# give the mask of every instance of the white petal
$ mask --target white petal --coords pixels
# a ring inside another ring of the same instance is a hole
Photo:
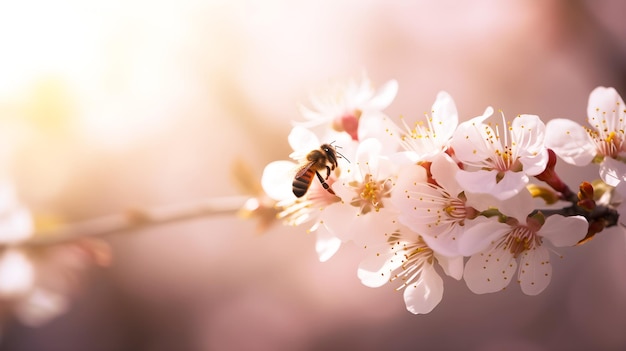
[[[553,119],[548,122],[546,128],[546,133],[545,146],[551,149],[562,159],[566,162],[578,166],[583,166],[589,164],[596,155],[596,146],[590,138],[588,133],[582,126],[575,122],[568,119]]]
[[[460,255],[459,244],[459,237],[463,236],[464,231],[464,227],[457,226],[449,227],[447,231],[435,235],[426,231],[418,231],[422,236],[423,241],[436,253],[448,257],[452,257]],[[406,221],[406,218],[400,217],[400,221],[404,224],[403,220]]]
[[[341,240],[329,232],[324,226],[320,226],[318,230],[316,230],[316,239],[315,249],[318,255],[320,262],[325,262],[331,258],[339,249],[341,245]]]
[[[337,204],[328,209],[328,213],[324,212],[324,225],[337,237],[343,242],[353,241],[360,247],[370,247],[379,245],[386,242],[387,238],[384,233],[391,233],[398,229],[397,217],[396,214],[384,208],[377,212],[373,211],[363,215],[358,213],[359,209],[348,204]]]
[[[626,181],[626,164],[615,159],[606,156],[600,165],[600,169],[599,171],[601,179],[607,184],[611,186],[616,187],[620,183]]]
[[[522,252],[521,257],[518,278],[523,292],[528,295],[537,295],[545,289],[551,280],[552,268],[549,259],[549,252],[544,246],[538,246],[538,247]]]
[[[459,184],[456,179],[456,174],[459,168],[455,161],[450,156],[445,153],[441,153],[433,158],[430,170],[435,181],[443,188],[455,197],[464,190]]]
[[[493,108],[488,107],[482,116],[475,117],[467,121],[460,124],[457,128],[453,136],[451,143],[457,158],[463,162],[473,163],[480,162],[492,156],[491,149],[485,145],[484,141],[487,137],[486,130],[490,131],[491,135],[495,135],[494,129],[482,123],[493,114]]]
[[[471,172],[463,170],[459,170],[456,175],[456,179],[462,188],[470,192],[477,193],[487,193],[501,200],[507,200],[519,193],[524,189],[529,180],[527,176],[522,172],[517,172],[505,171],[503,177],[499,182],[497,181],[498,171],[494,170],[479,170]]]
[[[544,149],[545,125],[537,115],[527,115],[516,116],[511,125],[511,135],[515,142],[514,146],[519,156],[525,157],[527,156],[531,156],[538,153]]]
[[[512,277],[516,270],[517,264],[511,252],[502,248],[498,248],[495,244],[491,249],[481,253],[473,255],[465,265],[464,278],[469,289],[473,292],[479,294],[495,292],[502,290],[510,283]]]
[[[500,223],[496,218],[487,218],[482,216],[470,221],[466,221],[467,228],[459,240],[459,252],[466,257],[482,251],[497,241],[511,230],[510,226],[504,223]]]
[[[440,91],[437,96],[436,100],[432,106],[432,123],[436,138],[442,141],[448,141],[454,133],[458,125],[458,114],[456,106],[451,96],[446,91]]]
[[[399,166],[405,166],[414,165],[423,160],[420,155],[413,151],[404,151],[396,153],[389,156],[389,159]]]
[[[370,138],[361,142],[357,150],[356,158],[356,162],[360,167],[360,175],[362,176],[366,174],[371,173],[375,174],[378,167],[379,156],[382,149],[382,145],[377,139]],[[362,178],[358,179],[361,180]]]
[[[520,223],[525,223],[528,215],[534,210],[534,204],[533,199],[529,191],[525,189],[517,194],[506,201],[502,201],[498,203],[498,210],[503,214],[507,216],[516,218]]]
[[[267,165],[264,170],[261,180],[261,184],[263,189],[270,198],[279,201],[295,197],[292,190],[292,183],[294,175],[295,175],[294,170],[298,165],[289,161],[274,161]]]
[[[395,98],[397,94],[398,90],[398,82],[395,80],[390,80],[380,87],[376,94],[364,107],[364,109],[371,110],[382,110],[389,106]]]
[[[507,200],[512,198],[517,195],[526,191],[525,185],[529,183],[529,179],[524,173],[520,172],[516,172],[506,171],[503,177],[500,181],[496,183],[493,189],[490,193],[500,200]]]
[[[553,215],[548,217],[537,234],[550,241],[554,246],[559,247],[573,246],[585,237],[588,229],[588,222],[583,216],[569,216]]]
[[[464,257],[462,256],[446,257],[435,253],[435,257],[436,257],[439,264],[447,275],[457,280],[461,279],[463,275],[464,261]]]
[[[296,125],[306,127],[312,127],[332,120],[332,116],[323,114],[312,110],[303,105],[299,105],[299,110],[302,116],[309,121],[305,122],[296,122]]]
[[[500,209],[501,205],[510,202],[500,200],[490,194],[476,193],[465,191],[466,201],[466,206],[471,207],[479,211],[484,211],[491,208],[496,208]]]
[[[407,188],[401,187],[394,189],[396,193],[392,195],[392,200],[401,213],[400,216],[400,221],[414,231],[427,235],[434,236],[448,230],[448,223],[440,222],[442,216],[440,212],[442,204],[436,202],[435,199],[440,199],[442,196],[439,191],[435,189],[425,182],[419,183],[416,178],[415,184]]]
[[[415,314],[423,314],[431,312],[440,302],[443,296],[443,281],[437,273],[432,265],[425,265],[420,276],[416,281],[405,288],[404,295],[404,300],[408,311]]]
[[[542,148],[536,155],[523,157],[519,159],[523,166],[523,170],[525,174],[533,176],[542,173],[546,168],[549,158],[548,150],[546,148]]]
[[[614,88],[610,87],[596,87],[591,93],[589,97],[587,109],[588,117],[588,121],[591,126],[595,126],[600,124],[607,127],[613,131],[624,130],[626,122],[623,118],[625,105],[623,100]]]
[[[496,185],[496,179],[498,172],[497,170],[481,170],[473,171],[459,170],[455,176],[456,180],[464,190],[475,193],[487,193],[495,196],[497,195],[492,192]]]
[[[527,217],[534,209],[534,204],[533,199],[529,192],[525,190],[521,190],[518,194],[508,199],[502,200],[497,198],[490,194],[480,194],[468,192],[465,193],[467,197],[466,205],[474,208],[479,211],[484,211],[490,209],[496,209],[503,214],[509,217],[513,217],[524,223]]]
[[[403,258],[402,255],[392,251],[390,246],[386,246],[381,251],[369,256],[361,262],[358,268],[357,275],[363,285],[370,287],[379,287],[389,282],[393,271],[402,265]]]
[[[397,131],[397,126],[386,116],[382,113],[371,112],[366,114],[363,114],[359,120],[358,131],[358,136],[359,140],[365,140],[369,138],[374,138],[380,141],[382,145],[382,153],[388,155],[398,151],[399,143],[399,139],[395,137],[391,137],[390,133],[395,130]]]
[[[291,131],[288,137],[288,141],[290,145],[294,151],[290,157],[294,159],[299,160],[305,156],[310,151],[314,149],[319,148],[321,144],[317,136],[313,132],[308,129],[301,126],[295,126]]]

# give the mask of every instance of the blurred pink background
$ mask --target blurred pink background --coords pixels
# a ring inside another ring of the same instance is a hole
[[[561,116],[584,123],[588,95],[595,86],[613,86],[626,98],[626,4],[618,0],[556,1],[342,1],[43,1],[30,0],[0,3],[0,130],[2,171],[14,176],[21,198],[37,215],[60,217],[75,221],[123,211],[131,206],[151,207],[240,194],[231,171],[237,159],[247,163],[259,179],[266,163],[285,158],[291,151],[286,141],[293,120],[299,120],[297,104],[307,102],[309,92],[323,87],[329,80],[356,77],[365,69],[376,86],[396,78],[401,90],[387,112],[390,117],[419,116],[430,108],[438,90],[446,90],[454,97],[462,120],[481,114],[489,104],[511,117],[521,113],[538,114],[544,121]],[[67,313],[38,328],[25,327],[16,320],[5,325],[0,338],[0,350],[411,350],[415,349],[514,350],[626,350],[626,238],[617,229],[602,233],[587,245],[559,250],[551,284],[540,296],[525,296],[516,285],[498,294],[475,295],[462,283],[447,278],[443,301],[431,314],[415,316],[406,311],[401,295],[388,286],[374,290],[361,285],[356,275],[358,249],[348,246],[328,262],[320,264],[314,250],[314,236],[298,229],[275,226],[260,236],[255,230],[256,223],[229,216],[217,216],[107,237],[114,250],[113,266],[89,271],[83,287]],[[597,168],[577,169],[558,165],[569,185],[597,178]]]

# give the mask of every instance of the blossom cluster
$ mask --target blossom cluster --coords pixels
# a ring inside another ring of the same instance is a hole
[[[366,250],[356,273],[364,285],[376,288],[390,282],[403,291],[407,310],[415,314],[428,313],[443,299],[443,274],[458,280],[463,279],[471,291],[480,294],[500,291],[515,281],[526,295],[537,295],[548,286],[552,274],[551,257],[559,247],[573,246],[585,241],[606,227],[620,225],[618,218],[625,210],[619,199],[626,195],[626,146],[624,133],[626,112],[623,100],[613,88],[597,87],[589,96],[588,127],[566,119],[554,119],[545,124],[539,116],[524,113],[508,120],[502,111],[487,107],[481,116],[460,119],[453,98],[443,90],[437,95],[430,111],[421,118],[391,118],[383,112],[393,101],[399,86],[393,79],[376,90],[365,75],[359,80],[333,86],[326,95],[312,97],[311,107],[300,107],[304,122],[296,121],[287,139],[293,150],[290,159],[267,164],[262,177],[263,190],[277,203],[278,218],[288,225],[300,227],[316,234],[316,250],[321,261],[329,260],[345,243],[352,242]],[[597,162],[602,182],[583,182],[577,194],[560,180],[555,170],[557,156],[565,162],[580,166]],[[295,182],[307,186],[305,194],[294,195]]]

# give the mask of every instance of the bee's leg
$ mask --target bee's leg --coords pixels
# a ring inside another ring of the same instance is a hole
[[[334,195],[335,195],[335,192],[331,189],[329,185],[325,180],[321,174],[317,171],[315,172],[320,182],[324,188],[326,190],[330,193]]]
[[[326,166],[327,174],[325,179],[327,180],[329,178],[331,171],[330,167],[328,166]]]

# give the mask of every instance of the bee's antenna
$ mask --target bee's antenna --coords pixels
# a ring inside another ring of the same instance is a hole
[[[348,159],[342,154],[338,151],[335,152],[340,156],[342,156],[340,157],[344,159],[349,163],[350,163],[349,159]]]
[[[335,151],[340,157],[344,159],[349,163],[350,163],[349,159],[348,159],[341,153],[336,149],[343,148],[340,146],[335,146]]]
[[[349,163],[350,163],[349,159],[348,159],[342,154],[338,151],[337,150],[337,149],[341,149],[342,147],[338,145],[336,145],[335,147],[334,145],[335,151],[335,152]],[[337,141],[335,140],[330,143],[330,145],[331,145]]]

